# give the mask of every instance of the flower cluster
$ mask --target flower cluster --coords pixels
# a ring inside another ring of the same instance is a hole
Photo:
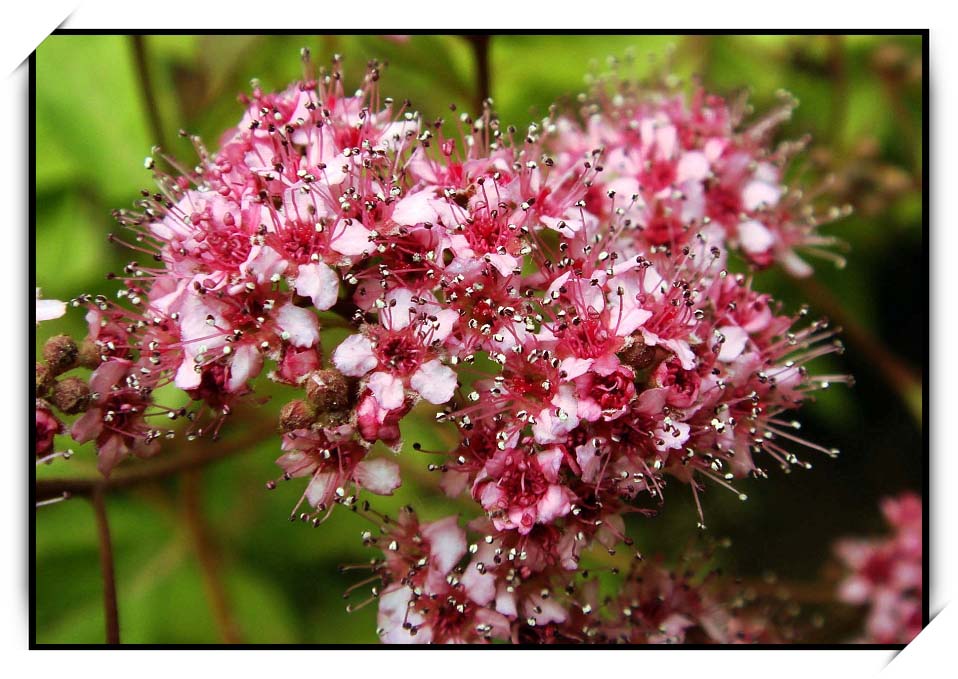
[[[846,538],[836,544],[835,551],[847,571],[839,587],[838,598],[845,603],[869,606],[863,642],[885,644],[907,644],[922,630],[923,572],[923,511],[921,498],[910,492],[899,496],[885,498],[881,504],[881,511],[892,532],[888,537],[874,539]]]
[[[763,455],[781,465],[803,464],[793,449],[836,453],[799,437],[790,414],[814,391],[846,377],[810,374],[807,363],[840,348],[827,322],[788,312],[729,264],[748,270],[779,262],[798,275],[809,271],[796,252],[828,244],[801,192],[782,185],[784,163],[795,145],[769,151],[769,135],[788,107],[745,127],[736,107],[698,90],[689,100],[674,92],[595,88],[580,119],[557,113],[521,132],[502,125],[488,106],[479,116],[457,115],[457,132],[379,94],[380,66],[372,63],[358,92],[346,93],[338,67],[276,93],[253,89],[240,122],[213,153],[192,137],[199,161],[190,169],[157,152],[146,163],[158,182],[132,210],[116,213],[133,238],[117,237],[149,262],[131,261],[118,275],[126,305],[87,295],[72,302],[87,309],[89,335],[77,351],[94,370],[70,433],[75,441],[95,441],[104,474],[128,454],[151,454],[170,431],[155,423],[188,418],[188,436],[215,435],[239,402],[248,401],[260,373],[302,391],[280,412],[282,479],[305,478],[300,516],[318,525],[337,504],[356,507],[360,491],[390,495],[401,483],[398,463],[372,451],[378,442],[397,453],[403,448],[400,424],[421,403],[433,405],[438,421],[456,426],[458,443],[439,466],[446,494],[471,496],[483,514],[469,525],[478,538],[470,547],[455,516],[425,525],[409,512],[369,542],[384,545],[379,621],[385,641],[572,640],[681,641],[693,627],[712,640],[765,639],[761,626],[743,619],[733,624],[704,593],[653,565],[635,571],[596,627],[597,594],[575,588],[580,559],[590,548],[628,546],[624,515],[653,513],[670,483],[688,487],[698,503],[704,480],[732,489],[733,479],[763,475]],[[187,393],[193,405],[174,408],[158,404],[152,395],[168,383]],[[41,453],[64,426],[45,410]],[[345,326],[351,331],[337,344],[323,328]]]
[[[799,253],[815,255],[843,265],[844,259],[827,249],[839,242],[818,232],[818,226],[849,213],[850,207],[819,209],[816,199],[821,189],[809,190],[783,184],[790,160],[803,149],[808,139],[786,142],[772,149],[770,142],[775,129],[789,118],[797,102],[786,93],[780,93],[781,104],[752,123],[745,120],[747,106],[744,99],[729,102],[698,87],[690,98],[664,84],[650,87],[612,77],[597,80],[583,106],[578,120],[565,116],[555,121],[559,129],[557,155],[570,161],[595,149],[602,149],[603,177],[586,198],[586,208],[595,217],[606,221],[617,209],[632,235],[634,251],[642,253],[660,246],[681,247],[702,231],[716,231],[729,248],[734,249],[753,267],[763,268],[777,262],[795,276],[809,276],[813,270]]]
[[[707,570],[707,558],[695,553],[685,554],[680,569],[670,570],[660,560],[632,560],[623,574],[616,567],[601,572],[554,567],[554,551],[546,541],[516,540],[515,534],[495,533],[482,519],[471,524],[469,533],[484,537],[472,545],[454,516],[422,524],[411,508],[404,508],[396,521],[380,526],[380,534],[364,533],[365,543],[382,550],[383,556],[370,565],[382,581],[373,591],[379,600],[379,634],[386,643],[484,643],[496,640],[522,644],[697,644],[782,643],[793,633],[779,606],[762,603],[755,595],[744,594],[714,570]],[[603,594],[603,578],[615,583],[614,594]]]

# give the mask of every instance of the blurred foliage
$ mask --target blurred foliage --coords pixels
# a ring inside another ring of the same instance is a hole
[[[828,228],[850,246],[845,270],[818,261],[817,291],[775,272],[760,273],[759,286],[776,294],[790,310],[807,300],[817,312],[827,294],[870,341],[886,347],[919,378],[927,346],[921,162],[922,108],[921,40],[911,36],[493,36],[489,53],[493,96],[503,121],[521,125],[543,115],[555,99],[573,100],[589,70],[606,68],[607,58],[633,52],[635,74],[650,73],[669,55],[675,74],[698,74],[710,89],[727,95],[747,86],[757,113],[771,105],[779,88],[793,92],[802,103],[782,137],[813,134],[806,175],[814,183],[824,167],[836,170],[835,201],[853,203],[857,214]],[[451,101],[472,110],[476,91],[474,56],[468,42],[459,36],[414,36],[404,42],[373,36],[145,36],[143,47],[156,98],[161,130],[150,124],[131,37],[55,35],[38,47],[36,104],[37,282],[46,297],[67,299],[81,292],[114,294],[104,272],[120,269],[131,252],[106,244],[111,209],[128,206],[151,180],[142,163],[162,134],[174,155],[188,159],[193,151],[175,133],[180,128],[202,135],[211,147],[242,113],[234,97],[255,77],[267,88],[279,88],[300,76],[299,49],[307,45],[320,64],[341,53],[354,83],[371,57],[389,62],[383,94],[408,99],[429,119],[445,114]],[[822,581],[833,540],[840,535],[881,530],[877,498],[922,483],[921,395],[896,393],[885,377],[886,367],[854,345],[818,369],[853,373],[859,385],[829,390],[801,413],[807,438],[843,449],[838,461],[807,454],[815,469],[739,484],[750,498],[745,504],[715,486],[703,500],[710,534],[732,540],[722,559],[729,573],[749,577],[772,571],[785,580]],[[369,561],[359,535],[369,524],[342,509],[318,530],[285,520],[303,488],[300,480],[266,493],[263,482],[278,475],[276,438],[203,471],[202,513],[217,553],[217,572],[242,641],[265,643],[375,643],[375,604],[347,615],[341,593],[363,574],[339,573],[338,565]],[[176,479],[109,495],[107,501],[114,539],[122,635],[125,643],[219,643],[223,637],[210,605],[194,543],[185,522],[181,482]],[[95,525],[89,503],[77,498],[36,512],[37,642],[100,643],[104,635]],[[640,550],[675,555],[697,530],[691,494],[674,486],[658,519],[634,521],[629,528]],[[426,470],[429,455],[403,450],[404,485],[395,496],[375,503],[384,512],[412,502],[427,520],[460,508],[435,494]],[[94,474],[93,451],[84,446],[72,460],[37,469],[39,477]],[[435,429],[426,410],[420,424],[408,426],[407,437],[437,451],[448,445],[450,433]],[[58,332],[86,333],[81,313],[42,325],[36,343]],[[257,413],[259,426],[272,426],[283,389],[266,387],[277,398]]]

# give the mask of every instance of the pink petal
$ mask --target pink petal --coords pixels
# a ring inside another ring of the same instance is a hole
[[[592,365],[594,359],[585,359],[570,357],[562,361],[560,365],[560,372],[564,374],[564,379],[568,380],[572,380],[587,372]]]
[[[97,449],[97,468],[103,476],[109,476],[114,466],[129,452],[129,448],[124,444],[122,435],[112,435]]]
[[[661,452],[672,449],[681,449],[684,443],[689,439],[690,425],[680,422],[674,422],[670,425],[653,431],[656,439],[655,448]],[[657,443],[660,439],[662,443]]]
[[[496,592],[497,579],[494,573],[490,570],[478,571],[475,560],[467,566],[466,571],[462,576],[460,581],[465,588],[466,592],[470,599],[481,606],[486,606],[495,598]]]
[[[538,523],[549,523],[556,518],[566,515],[571,509],[571,505],[569,499],[568,491],[559,485],[550,485],[547,491],[537,503],[538,519]]]
[[[518,614],[516,603],[516,596],[514,592],[510,592],[504,584],[500,584],[497,590],[495,604],[496,611],[510,618],[516,618]]]
[[[447,496],[451,498],[459,497],[465,489],[469,481],[469,474],[453,470],[448,470],[443,473],[440,482],[440,487]]]
[[[199,386],[202,378],[200,373],[196,369],[196,365],[191,357],[187,355],[180,364],[174,377],[174,383],[177,388],[184,390],[194,389]]]
[[[408,607],[414,592],[408,587],[395,582],[388,587],[380,594],[377,621],[377,625],[383,632],[380,639],[386,644],[429,644],[432,640],[432,627],[423,624],[424,620],[421,614]],[[420,626],[416,635],[412,635],[403,625],[407,623],[414,626]]]
[[[509,276],[518,267],[519,263],[517,259],[511,255],[491,254],[487,254],[485,257],[499,273],[505,276]]]
[[[536,461],[540,469],[547,480],[554,483],[558,480],[558,474],[564,457],[562,451],[557,448],[553,448],[536,454]]]
[[[71,437],[78,443],[83,443],[92,440],[97,437],[103,428],[103,412],[98,408],[91,408],[75,421],[71,427],[70,432]]]
[[[125,359],[110,359],[99,366],[92,374],[89,381],[90,389],[94,392],[104,397],[114,385],[118,385],[125,376],[132,363]]]

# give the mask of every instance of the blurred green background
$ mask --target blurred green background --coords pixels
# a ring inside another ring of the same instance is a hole
[[[850,244],[846,269],[818,260],[815,282],[795,282],[776,272],[761,273],[758,288],[773,291],[793,310],[804,301],[846,328],[847,354],[819,362],[818,371],[850,372],[858,379],[855,388],[834,387],[801,411],[805,437],[843,450],[837,461],[806,453],[815,469],[785,475],[770,465],[770,480],[740,482],[748,503],[714,486],[703,499],[709,534],[732,540],[719,558],[728,573],[750,578],[773,572],[783,580],[831,588],[830,545],[840,535],[881,531],[877,499],[906,488],[920,490],[922,474],[921,385],[927,326],[921,195],[922,84],[921,38],[909,36],[492,36],[488,49],[492,95],[503,122],[521,125],[542,117],[551,101],[580,92],[587,70],[632,50],[637,74],[650,72],[669,53],[678,75],[699,74],[710,90],[726,95],[747,86],[758,114],[773,104],[776,90],[789,89],[802,103],[779,137],[813,136],[800,173],[810,186],[834,170],[833,202],[853,204],[855,215],[825,229]],[[107,244],[112,208],[129,207],[151,180],[142,162],[157,141],[188,161],[192,152],[176,134],[179,129],[202,135],[211,148],[242,113],[235,98],[255,77],[272,90],[302,76],[298,49],[307,45],[320,65],[340,52],[350,81],[356,83],[370,57],[390,62],[382,84],[383,95],[410,99],[427,120],[445,114],[451,101],[473,111],[477,89],[474,45],[462,36],[413,36],[403,41],[374,36],[54,36],[39,46],[36,56],[36,281],[48,298],[68,299],[83,291],[113,295],[117,287],[103,276],[133,257],[129,251]],[[338,572],[337,566],[371,559],[358,536],[369,524],[341,509],[318,531],[286,520],[305,483],[296,480],[267,493],[264,482],[277,476],[278,439],[273,438],[194,475],[110,494],[107,501],[115,549],[122,640],[126,643],[376,643],[375,605],[347,614],[341,592],[364,575]],[[104,628],[95,526],[89,502],[78,498],[36,511],[36,640],[43,643],[102,643]],[[384,511],[412,502],[428,520],[459,509],[434,493],[425,469],[430,457],[410,449],[414,439],[435,450],[448,445],[448,433],[435,428],[427,412],[408,426],[404,484],[396,496],[375,503]],[[640,550],[675,555],[697,531],[692,495],[674,483],[660,516],[629,525]],[[85,445],[72,460],[37,469],[38,477],[94,474],[94,453]],[[39,327],[37,345],[59,331],[84,336],[83,314],[75,312]],[[251,426],[269,427],[288,393],[267,385],[274,398]],[[827,634],[843,635],[856,623],[839,617]],[[232,422],[242,439],[249,417]]]

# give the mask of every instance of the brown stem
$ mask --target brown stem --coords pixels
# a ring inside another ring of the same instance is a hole
[[[831,132],[833,148],[840,148],[844,139],[849,98],[848,91],[848,71],[846,62],[844,36],[838,35],[831,35],[827,37],[828,42],[827,68],[830,76],[832,87],[831,100],[832,110],[829,122],[829,128]]]
[[[261,441],[272,430],[258,429],[251,432],[245,437],[236,441],[233,445],[218,445],[214,444],[196,451],[165,457],[155,462],[143,463],[126,472],[118,473],[108,478],[82,478],[44,479],[36,481],[36,500],[40,501],[61,496],[66,493],[72,496],[91,496],[98,491],[109,491],[152,482],[173,476],[181,472],[199,468],[235,454],[249,450],[252,445]]]
[[[912,166],[912,175],[920,189],[923,182],[922,147],[920,130],[905,103],[906,99],[903,92],[905,85],[902,74],[897,71],[904,66],[900,64],[879,64],[875,66],[887,103],[891,110],[896,124],[912,152],[911,156]]]
[[[92,501],[98,532],[100,563],[103,580],[103,595],[106,633],[106,643],[112,645],[118,645],[120,640],[118,608],[112,545],[103,489],[98,487],[92,494]]]
[[[143,35],[135,35],[130,38],[133,51],[134,59],[144,105],[149,122],[152,136],[155,144],[166,150],[165,138],[157,100],[156,99],[147,54],[146,44]]]
[[[213,616],[223,641],[228,644],[237,644],[242,642],[220,574],[218,555],[202,513],[202,469],[190,469],[182,475],[182,488],[184,517],[200,565],[204,586]]]
[[[475,60],[477,85],[475,106],[477,115],[481,115],[484,103],[491,95],[491,78],[489,54],[490,34],[469,34],[464,36],[471,46]]]

